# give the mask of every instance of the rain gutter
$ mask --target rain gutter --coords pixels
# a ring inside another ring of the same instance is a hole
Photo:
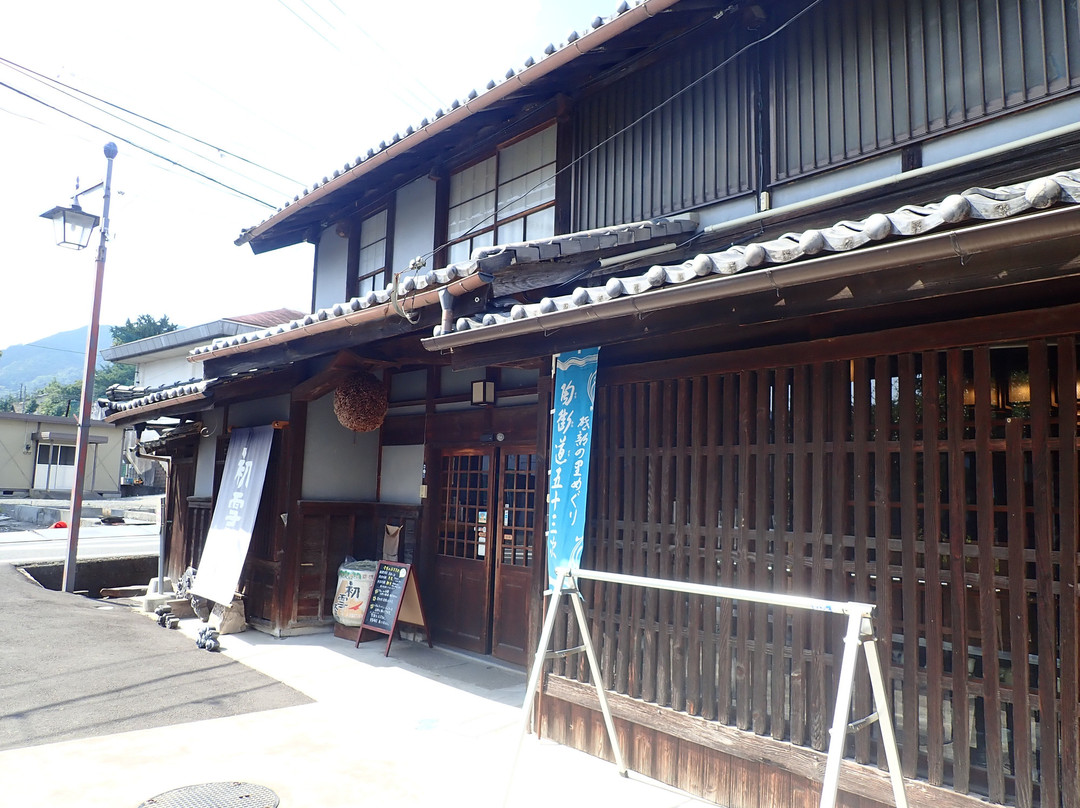
[[[508,323],[471,329],[421,340],[425,349],[434,352],[535,334],[546,335],[559,329],[630,316],[641,316],[682,306],[766,292],[781,296],[783,292],[806,284],[847,279],[895,267],[957,258],[961,260],[1018,244],[1020,234],[1027,241],[1035,242],[1080,236],[1080,208],[1070,206],[1027,216],[982,224],[964,230],[943,232],[863,249],[731,275],[715,277],[539,315]]]
[[[472,115],[489,107],[567,64],[579,56],[603,46],[609,41],[647,19],[655,16],[677,4],[680,0],[646,0],[642,3],[521,71],[494,87],[379,152],[338,177],[331,180],[280,211],[262,223],[244,232],[234,242],[237,247],[256,239],[294,214],[365,175],[369,172],[456,125]]]

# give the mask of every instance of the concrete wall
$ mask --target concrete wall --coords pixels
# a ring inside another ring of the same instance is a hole
[[[349,501],[375,501],[377,486],[379,440],[378,432],[356,433],[342,427],[333,411],[333,393],[309,403],[303,475],[302,499]]]
[[[321,234],[316,255],[314,287],[314,303],[315,309],[330,307],[345,300],[348,247],[348,240],[337,235],[336,228],[332,226],[325,229]]]
[[[75,419],[0,412],[0,495],[16,496],[28,494],[33,487],[38,442],[33,437],[36,433],[47,431],[70,434],[71,441],[55,441],[63,445],[73,445],[77,428]],[[84,480],[84,491],[88,496],[102,494],[114,495],[120,492],[119,482],[123,431],[120,427],[95,421],[90,428],[91,438],[105,441],[87,446],[87,462]],[[57,490],[52,495],[62,495],[63,491]]]
[[[380,487],[379,496],[381,502],[419,505],[421,502],[420,489],[423,479],[424,445],[411,445],[407,446],[383,446],[380,474]]]
[[[222,429],[223,419],[223,411],[216,409],[204,411],[200,415],[206,433],[205,437],[200,438],[196,460],[194,491],[196,497],[208,498],[213,496],[214,468],[216,453],[216,443]]]
[[[140,363],[136,367],[135,383],[137,386],[154,387],[170,385],[179,382],[203,378],[202,362],[193,363],[187,361],[186,352],[182,355],[167,357],[144,363]]]
[[[18,418],[2,417],[0,421],[0,496],[8,491],[17,492],[27,492],[32,486],[35,459],[34,456],[35,448],[31,438],[32,433],[36,431],[35,422]]]
[[[398,190],[395,201],[395,223],[393,237],[393,272],[405,271],[414,257],[427,255],[434,247],[434,227],[435,221],[436,183],[424,176]],[[429,258],[428,269],[433,268]]]

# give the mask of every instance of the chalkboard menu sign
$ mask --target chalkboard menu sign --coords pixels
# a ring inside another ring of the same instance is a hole
[[[382,560],[377,567],[363,622],[362,628],[388,635],[385,656],[389,653],[391,643],[396,633],[396,625],[399,621],[423,627],[431,647],[430,631],[427,626],[415,574],[410,564]],[[358,647],[363,635],[362,630],[356,641]]]

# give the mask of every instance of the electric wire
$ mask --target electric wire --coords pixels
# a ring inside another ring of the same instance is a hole
[[[366,40],[383,53],[396,69],[420,87],[434,99],[436,96],[414,76],[391,54],[377,40],[371,36],[336,5],[331,4]],[[345,52],[298,11],[290,6],[283,0],[277,1],[321,39],[326,42],[336,51],[344,56]],[[431,102],[420,97],[407,86],[398,87],[420,106],[417,106],[398,95],[398,100],[410,107],[414,114],[423,116],[430,108]],[[299,0],[308,9],[332,31],[337,33],[337,27],[305,0]],[[438,106],[439,102],[436,100],[433,105]]]
[[[158,159],[204,179],[233,193],[251,200],[271,209],[278,210],[277,206],[173,159],[169,158],[118,134],[53,105],[4,82],[0,81],[0,86],[8,89],[32,101],[123,142]]]
[[[43,75],[31,69],[0,56],[0,63],[6,64],[19,70],[26,74],[36,77],[41,81],[59,86],[83,96],[87,97],[158,127],[245,163],[298,186],[304,184],[299,181],[268,167],[237,154],[223,147],[204,140],[149,117],[80,89]]]
[[[0,57],[0,63],[44,85],[50,89],[87,106],[91,109],[144,133],[171,146],[176,147],[198,159],[205,160],[238,177],[271,192],[285,196],[281,190],[229,166],[215,163],[207,157],[154,131],[127,120],[105,109],[101,108],[77,96],[84,96],[170,131],[220,152],[237,158],[288,181],[297,184],[295,180],[258,165],[206,142],[190,136],[171,127],[70,86],[43,76],[27,68]],[[53,84],[66,89],[57,89]]]
[[[820,4],[823,0],[814,0],[768,34],[747,44],[715,66],[653,107],[631,122],[596,144],[555,172],[551,178],[542,181],[498,207],[479,222],[456,238],[443,244],[419,257],[427,259],[454,243],[464,239],[478,230],[487,226],[488,221],[498,221],[498,215],[508,207],[527,197],[602,148],[661,110],[705,80],[726,67],[741,55],[771,39]]]

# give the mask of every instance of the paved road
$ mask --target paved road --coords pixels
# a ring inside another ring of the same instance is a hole
[[[159,548],[159,537],[157,525],[126,524],[128,525],[83,527],[80,531],[78,551],[78,559],[157,555]],[[41,528],[35,530],[0,532],[0,562],[17,563],[27,563],[64,560],[66,556],[68,533],[66,529]]]
[[[172,725],[310,703],[310,698],[228,657],[198,649],[190,637],[158,626],[152,619],[125,606],[43,589],[10,564],[0,565],[0,750],[11,749]],[[208,753],[213,747],[213,738],[206,739]]]

